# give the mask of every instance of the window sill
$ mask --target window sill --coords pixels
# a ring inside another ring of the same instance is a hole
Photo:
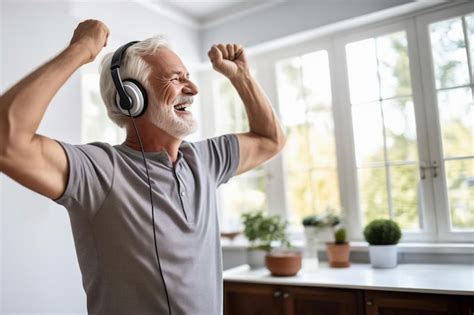
[[[474,243],[400,243],[398,246],[398,253],[435,254],[465,254],[474,255]],[[249,247],[249,243],[245,238],[239,237],[232,241],[226,239],[222,239],[221,242],[222,249],[228,251],[234,251],[247,249]],[[352,251],[357,252],[368,252],[368,245],[366,242],[354,241],[350,242]],[[294,247],[301,249],[305,246],[303,241],[293,241],[292,243]],[[324,251],[325,247],[323,245],[319,246],[319,251]]]

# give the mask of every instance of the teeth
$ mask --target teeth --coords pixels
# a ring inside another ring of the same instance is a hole
[[[174,106],[174,108],[179,110],[180,109],[186,108],[190,106],[189,104],[181,104]]]

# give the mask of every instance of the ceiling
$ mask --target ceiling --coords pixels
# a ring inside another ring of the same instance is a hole
[[[240,14],[245,14],[258,9],[280,3],[285,0],[216,0],[212,1],[192,0],[153,0],[152,2],[157,5],[163,7],[190,18],[196,23],[201,25],[210,23]]]

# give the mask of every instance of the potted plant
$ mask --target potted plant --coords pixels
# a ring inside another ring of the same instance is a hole
[[[242,214],[242,218],[244,226],[244,234],[250,242],[250,246],[247,252],[247,263],[253,268],[263,267],[265,263],[265,256],[272,248],[274,242],[279,242],[281,246],[285,246],[287,247],[291,246],[286,234],[285,230],[287,223],[278,215],[267,215],[260,211],[258,212],[251,212]]]
[[[334,231],[334,242],[326,242],[326,251],[330,267],[343,268],[351,266],[349,260],[350,252],[350,246],[347,240],[347,234],[345,229],[341,227]]]
[[[399,225],[395,221],[387,219],[377,219],[370,222],[364,229],[364,235],[365,239],[369,244],[369,255],[371,264],[373,268],[394,268],[397,264],[397,249],[396,245],[400,239],[402,235]]]
[[[340,217],[331,213],[327,213],[320,215],[310,215],[303,218],[302,222],[304,229],[305,237],[307,241],[320,240],[330,240],[330,228],[337,226],[340,222]],[[328,234],[326,237],[324,233]]]
[[[302,223],[304,228],[305,244],[305,261],[306,259],[305,268],[307,269],[316,268],[318,264],[318,244],[321,242],[328,241],[331,239],[330,234],[331,228],[338,225],[340,222],[340,218],[336,215],[328,212],[321,215],[313,215],[307,216],[303,218]]]

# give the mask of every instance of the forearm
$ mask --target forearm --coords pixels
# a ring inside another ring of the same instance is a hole
[[[285,136],[279,121],[273,109],[270,101],[263,90],[254,78],[248,73],[231,80],[232,84],[236,89],[245,106],[248,118],[250,131],[252,134],[269,139],[279,148],[283,147],[285,140]]]
[[[9,143],[20,143],[24,144],[31,141],[51,100],[59,89],[72,74],[84,63],[87,58],[86,52],[78,46],[69,46],[68,48],[20,81],[0,97],[0,146],[6,145]]]

